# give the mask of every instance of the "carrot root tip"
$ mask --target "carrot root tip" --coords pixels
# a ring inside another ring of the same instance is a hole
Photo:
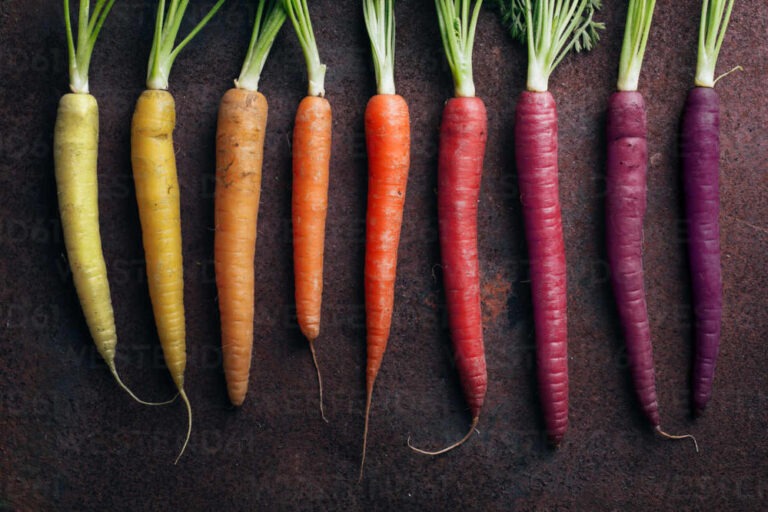
[[[479,434],[477,427],[479,420],[479,416],[476,416],[472,421],[470,428],[463,438],[455,443],[445,448],[435,451],[428,451],[415,447],[411,442],[410,436],[408,437],[407,442],[408,447],[414,451],[423,455],[434,456],[440,455],[448,452],[460,446],[465,442],[476,432]]]
[[[191,405],[187,396],[183,388],[179,388],[179,394],[184,402],[186,406],[188,414],[188,427],[186,437],[183,445],[181,449],[174,462],[174,465],[176,465],[180,459],[184,452],[188,444],[190,437],[191,433],[192,421],[192,416]]]
[[[371,407],[372,397],[372,384],[368,388],[366,399],[365,418],[363,441],[362,453],[358,483],[362,482],[364,474],[364,468],[366,456],[367,442],[367,438],[369,426],[370,411]]]
[[[697,442],[694,436],[690,434],[677,435],[673,435],[666,432],[662,430],[660,426],[656,426],[654,429],[657,434],[661,437],[668,439],[674,440],[691,439],[694,444],[695,449],[697,453],[700,453],[699,447]]]
[[[109,369],[117,383],[129,396],[137,402],[144,405],[151,406],[161,406],[170,404],[174,402],[179,395],[177,392],[171,399],[161,402],[150,402],[142,400],[135,395],[132,391],[127,385],[123,383],[117,372],[115,365],[108,363]]]
[[[314,339],[309,340],[309,345],[310,349],[317,375],[319,391],[319,401],[321,416],[323,420],[327,423],[329,423],[329,421],[325,415],[324,409],[323,394],[323,387],[321,374],[318,363],[316,353],[314,346]]]

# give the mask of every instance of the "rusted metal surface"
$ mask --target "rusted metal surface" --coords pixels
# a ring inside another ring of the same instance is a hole
[[[412,109],[413,153],[400,255],[392,336],[375,392],[365,480],[356,482],[363,424],[364,330],[362,282],[366,177],[362,112],[375,87],[359,1],[310,1],[321,56],[328,65],[327,93],[333,107],[334,131],[322,331],[317,346],[326,386],[327,425],[320,417],[310,353],[293,320],[290,218],[290,136],[294,111],[305,90],[303,62],[295,36],[287,29],[278,38],[260,84],[270,106],[256,261],[256,335],[250,392],[240,411],[229,407],[220,362],[217,307],[212,258],[215,119],[218,101],[239,71],[250,31],[251,3],[233,0],[177,61],[170,80],[179,115],[175,139],[181,188],[189,362],[185,379],[195,415],[191,444],[177,467],[172,464],[187,424],[181,404],[158,408],[141,407],[119,390],[92,345],[64,261],[52,166],[51,139],[58,98],[67,90],[65,42],[60,2],[33,0],[0,3],[0,167],[0,510],[152,510],[183,509],[506,510],[760,510],[768,503],[768,375],[766,365],[768,232],[766,102],[768,8],[763,0],[737,1],[720,60],[723,71],[739,63],[746,69],[718,83],[722,107],[721,211],[725,304],[721,353],[711,408],[698,420],[689,419],[691,316],[676,143],[679,114],[694,71],[699,1],[659,2],[640,85],[649,107],[649,184],[645,242],[648,299],[663,424],[669,431],[695,433],[703,451],[697,455],[690,443],[661,441],[648,430],[633,397],[607,275],[603,240],[604,110],[615,81],[624,17],[623,2],[608,2],[601,16],[609,26],[592,54],[567,57],[551,79],[560,114],[561,194],[568,266],[571,403],[571,429],[557,452],[546,447],[537,403],[530,298],[511,138],[515,99],[525,83],[525,51],[510,40],[490,9],[481,14],[475,53],[475,84],[489,111],[489,139],[479,214],[481,266],[489,388],[479,434],[453,453],[432,459],[414,454],[405,445],[408,435],[423,445],[442,445],[461,436],[470,422],[451,361],[440,282],[435,189],[437,130],[442,106],[453,90],[443,58],[432,1],[398,1],[397,87]],[[174,393],[159,350],[148,295],[129,155],[130,115],[143,84],[151,34],[154,1],[118,2],[95,49],[90,86],[101,107],[100,187],[101,224],[119,335],[118,367],[125,381],[144,397],[162,399]],[[198,18],[207,1],[189,9]]]

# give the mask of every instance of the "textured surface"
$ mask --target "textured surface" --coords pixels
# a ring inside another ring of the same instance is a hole
[[[697,456],[689,443],[659,441],[649,432],[632,393],[605,264],[603,207],[605,107],[615,82],[624,14],[613,1],[601,16],[609,26],[594,53],[567,58],[549,81],[559,109],[561,196],[567,259],[571,390],[570,428],[558,452],[546,449],[536,393],[530,292],[511,138],[515,101],[524,84],[525,56],[488,10],[481,16],[476,47],[476,85],[489,110],[489,141],[479,209],[479,242],[489,388],[479,434],[451,455],[430,459],[409,452],[404,440],[441,445],[462,436],[470,420],[451,360],[440,282],[436,211],[437,134],[443,102],[451,95],[451,80],[442,55],[432,1],[398,1],[397,86],[411,110],[413,142],[392,332],[375,393],[365,481],[356,483],[363,423],[365,350],[362,296],[366,171],[363,112],[375,86],[359,1],[317,0],[310,1],[321,56],[329,66],[326,88],[335,114],[322,332],[317,345],[325,379],[328,425],[318,415],[315,375],[307,346],[292,317],[293,290],[290,226],[290,137],[295,110],[306,88],[296,37],[287,30],[279,36],[260,85],[270,104],[257,256],[255,348],[249,395],[241,411],[229,407],[221,367],[213,263],[213,204],[215,123],[218,101],[237,75],[249,35],[250,3],[233,0],[177,61],[170,80],[179,115],[175,139],[181,189],[188,343],[187,387],[196,415],[188,452],[175,468],[172,463],[187,425],[181,403],[159,409],[139,406],[119,390],[90,340],[67,269],[57,210],[51,148],[56,106],[67,85],[61,2],[50,0],[0,1],[0,280],[0,510],[165,510],[181,505],[188,510],[278,508],[544,510],[689,509],[756,510],[768,503],[768,380],[765,336],[767,332],[768,194],[766,6],[764,0],[738,0],[720,58],[722,71],[740,63],[746,69],[717,83],[721,102],[721,231],[724,290],[722,345],[712,402],[701,419],[690,421],[691,305],[682,224],[681,184],[676,151],[679,115],[694,73],[699,1],[660,2],[640,83],[649,109],[649,183],[645,241],[646,282],[662,422],[668,431],[695,433],[703,450]],[[152,27],[153,1],[119,1],[94,54],[90,85],[101,106],[100,199],[103,244],[112,288],[118,332],[118,366],[126,382],[145,397],[162,399],[174,393],[157,340],[147,289],[138,216],[130,169],[130,118],[142,86]],[[197,18],[209,2],[200,2],[189,10]]]

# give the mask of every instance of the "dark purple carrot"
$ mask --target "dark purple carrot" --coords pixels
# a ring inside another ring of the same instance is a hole
[[[722,307],[722,279],[720,261],[719,222],[719,98],[713,87],[717,81],[714,77],[716,62],[733,6],[733,0],[704,0],[701,17],[695,87],[689,91],[682,118],[680,150],[685,200],[685,210],[688,234],[688,249],[692,286],[693,311],[695,320],[694,329],[693,395],[692,402],[694,413],[701,413],[711,399],[716,362],[719,350]]]
[[[436,0],[439,24],[445,52],[454,77],[455,97],[446,102],[440,127],[438,166],[438,207],[439,235],[448,321],[458,374],[472,418],[469,430],[461,440],[439,451],[426,451],[407,444],[417,452],[428,455],[439,455],[459,446],[470,437],[478,423],[487,388],[486,361],[484,351],[477,238],[477,214],[483,164],[487,138],[487,114],[483,100],[476,97],[472,74],[472,59],[473,39],[482,1],[477,0],[471,9],[471,0]]]
[[[644,283],[643,258],[643,223],[646,211],[647,179],[647,120],[645,103],[642,94],[637,91],[638,81],[656,0],[630,0],[619,69],[618,91],[611,96],[607,109],[606,220],[607,253],[613,290],[625,340],[631,376],[642,411],[657,433],[668,438],[682,438],[690,436],[672,436],[662,431],[655,382],[653,354]]]
[[[548,79],[553,70],[570,50],[590,50],[598,37],[597,31],[604,26],[593,21],[594,12],[600,7],[597,0],[568,0],[553,2],[522,0],[499,0],[504,23],[510,28],[513,37],[527,45],[528,57],[527,91],[522,93],[516,109],[515,136],[515,151],[528,252],[537,348],[537,368],[540,397],[547,434],[553,444],[558,445],[567,431],[568,421],[567,310],[566,264],[558,187],[558,159],[557,112],[554,99],[548,91]]]

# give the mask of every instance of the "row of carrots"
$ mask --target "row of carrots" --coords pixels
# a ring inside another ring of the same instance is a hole
[[[215,262],[224,369],[230,401],[241,406],[247,393],[253,338],[255,244],[268,104],[258,88],[264,64],[280,28],[289,18],[305,55],[309,93],[298,105],[293,136],[292,229],[297,319],[316,364],[322,414],[322,382],[314,347],[320,333],[324,243],[331,143],[331,107],[324,95],[325,70],[314,37],[307,0],[258,0],[252,38],[240,76],[220,102],[216,139]],[[558,188],[557,110],[547,85],[551,73],[570,50],[591,50],[603,25],[593,19],[601,3],[594,0],[496,0],[496,6],[513,37],[528,47],[527,87],[517,103],[514,138],[517,169],[529,257],[540,397],[548,436],[556,446],[562,440],[568,425],[566,266]],[[439,133],[438,186],[439,236],[447,310],[457,369],[472,419],[468,434],[456,444],[437,451],[414,450],[435,456],[468,440],[479,421],[487,386],[482,327],[477,240],[477,209],[487,134],[487,113],[482,99],[476,97],[472,71],[473,44],[483,0],[435,0],[442,42],[455,85],[455,97],[446,101]],[[225,0],[219,0],[180,43],[175,42],[189,0],[159,0],[146,87],[138,100],[132,120],[131,155],[151,302],[166,363],[190,418],[181,457],[191,434],[192,409],[183,384],[186,358],[179,186],[172,138],[175,122],[175,100],[167,90],[170,71],[178,54],[219,10]],[[638,82],[655,6],[655,0],[629,0],[617,90],[609,99],[607,121],[607,248],[613,288],[626,340],[630,369],[642,410],[658,434],[677,439],[661,430],[655,386],[651,339],[643,284],[642,233],[646,202],[647,146],[646,110]],[[121,380],[115,366],[116,331],[99,231],[97,177],[98,105],[89,91],[88,69],[95,42],[115,0],[80,1],[75,32],[68,0],[64,0],[71,92],[61,99],[54,133],[54,156],[60,214],[73,279],[94,343],[120,386],[145,405]],[[395,22],[394,0],[361,0],[376,73],[377,94],[370,99],[364,115],[369,170],[364,281],[367,341],[365,426],[360,474],[362,478],[373,389],[390,334],[399,241],[410,161],[410,123],[407,102],[396,93],[394,75]],[[688,95],[682,124],[681,151],[696,325],[693,404],[698,413],[710,400],[719,339],[722,304],[718,219],[718,100],[715,91],[715,66],[734,0],[703,0],[695,86]]]

